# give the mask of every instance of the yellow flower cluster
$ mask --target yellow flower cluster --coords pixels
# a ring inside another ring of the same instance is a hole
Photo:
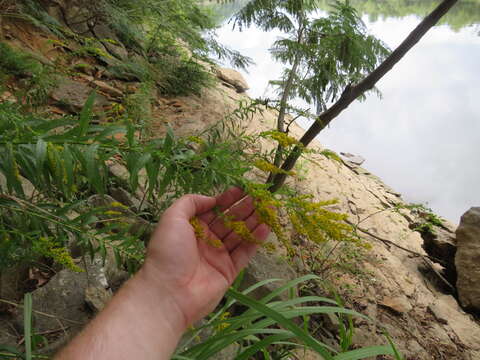
[[[286,171],[277,167],[271,163],[267,161],[262,159],[259,159],[254,162],[254,166],[261,170],[269,173],[278,174],[280,173],[290,175],[292,176],[296,174],[295,173],[294,171]]]
[[[230,325],[229,323],[225,322],[221,322],[215,326],[216,331],[220,331],[225,329],[229,327]],[[219,319],[220,321],[229,319],[231,316],[230,312],[223,312],[219,317]]]
[[[367,247],[355,234],[354,230],[351,225],[344,223],[348,215],[333,212],[324,208],[335,203],[338,201],[334,200],[319,202],[313,202],[311,196],[301,196],[299,197],[294,197],[289,200],[288,214],[293,227],[299,234],[304,236],[316,243],[322,243],[329,240],[353,242],[360,246]]]
[[[294,145],[300,145],[299,141],[293,137],[289,136],[285,133],[273,130],[271,131],[263,132],[261,135],[265,137],[268,137],[278,142],[281,146],[286,148],[287,147]]]
[[[247,242],[256,244],[260,244],[260,242],[256,239],[248,228],[245,222],[243,221],[234,221],[233,218],[226,216],[224,219],[225,226],[229,229],[230,229],[236,234],[243,240]]]
[[[43,255],[51,258],[56,262],[75,272],[83,272],[83,269],[74,263],[73,259],[66,248],[59,246],[54,243],[52,239],[45,237],[40,237],[36,247],[36,250]]]
[[[196,143],[200,145],[206,144],[205,143],[205,141],[201,138],[197,136],[189,136],[188,139],[191,142]]]
[[[204,241],[208,244],[216,248],[220,248],[224,245],[223,244],[218,238],[216,238],[209,236],[205,233],[205,230],[200,221],[197,217],[193,217],[189,221],[194,231],[196,238]]]
[[[254,198],[255,209],[260,221],[269,226],[272,231],[276,234],[278,238],[285,246],[288,250],[290,246],[279,219],[277,208],[281,207],[282,203],[274,197],[274,195],[268,191],[265,185],[255,184],[251,184],[246,191]]]

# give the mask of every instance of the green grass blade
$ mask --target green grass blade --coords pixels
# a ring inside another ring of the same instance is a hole
[[[332,355],[315,339],[309,334],[278,312],[261,303],[249,298],[246,296],[231,289],[227,291],[229,295],[241,303],[264,314],[266,316],[276,321],[280,325],[293,333],[303,342],[313,350],[317,352],[327,360],[333,359]]]
[[[237,360],[244,360],[249,359],[255,354],[270,345],[279,341],[281,341],[287,339],[291,337],[291,335],[285,334],[277,334],[265,338],[260,341],[256,342],[254,345],[250,346],[243,352],[234,359]]]
[[[25,349],[25,360],[32,360],[32,298],[31,293],[26,293],[24,297],[24,327]]]
[[[266,329],[257,327],[236,331],[232,329],[232,331],[227,330],[219,333],[211,337],[203,343],[196,345],[182,353],[183,356],[191,356],[197,359],[206,359],[233,343],[244,338],[257,334],[290,334],[290,337],[294,337],[292,333],[288,331],[279,329]]]
[[[356,360],[363,359],[369,357],[373,357],[381,355],[393,355],[394,353],[390,346],[370,346],[372,347],[367,347],[339,354],[334,357],[333,360]]]
[[[86,135],[90,122],[94,104],[95,102],[96,97],[96,93],[97,92],[93,91],[88,98],[84,106],[81,111],[79,119],[78,134],[77,132],[78,137],[82,137]]]
[[[385,332],[384,331],[384,335],[387,339],[391,347],[394,354],[395,360],[404,360],[404,359],[403,355],[399,352],[389,334]]]
[[[311,274],[298,278],[290,281],[286,284],[280,287],[269,294],[260,300],[260,302],[264,304],[278,296],[280,294],[294,287],[300,283],[310,280],[317,279],[319,279],[319,277],[315,275]]]

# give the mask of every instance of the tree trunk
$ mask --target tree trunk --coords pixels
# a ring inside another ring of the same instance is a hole
[[[417,44],[420,40],[459,0],[443,0],[443,2],[424,19],[395,50],[371,73],[359,83],[354,86],[347,86],[343,92],[339,100],[333,104],[330,108],[318,116],[315,122],[306,132],[300,140],[304,147],[308,146],[313,139],[334,119],[354,101],[365,92],[373,88],[379,80],[397,64],[413,46]],[[282,165],[282,169],[289,172],[294,166],[302,152],[301,147],[296,147]],[[273,184],[269,190],[274,193],[284,184],[287,174],[276,174],[273,180]]]
[[[291,71],[285,85],[285,87],[280,103],[280,107],[279,114],[277,120],[277,131],[281,133],[285,133],[285,129],[284,125],[285,121],[286,109],[288,104],[288,100],[293,86],[295,76],[298,70],[301,60],[301,54],[297,52],[295,57]],[[281,166],[283,148],[280,143],[278,145],[275,154],[273,165],[277,167]],[[303,15],[299,19],[300,27],[298,33],[297,39],[297,43],[300,44],[303,40],[303,34],[305,29],[303,22]],[[272,182],[275,176],[275,173],[270,173],[266,183]]]
[[[301,55],[297,54],[293,65],[285,86],[285,89],[281,97],[279,113],[277,120],[277,131],[283,133],[285,132],[285,128],[284,124],[285,122],[286,110],[288,103],[288,99],[293,86],[294,78],[301,60]],[[275,152],[275,156],[273,164],[277,167],[281,166],[283,148],[279,143]],[[270,173],[267,183],[273,180],[274,174]]]

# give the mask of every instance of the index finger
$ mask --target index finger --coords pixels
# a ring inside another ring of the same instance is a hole
[[[222,212],[228,209],[233,205],[240,200],[246,195],[243,190],[237,187],[233,187],[216,197],[216,205],[218,211]],[[210,211],[203,214],[198,218],[207,224],[209,224],[214,221],[217,215],[214,211]]]

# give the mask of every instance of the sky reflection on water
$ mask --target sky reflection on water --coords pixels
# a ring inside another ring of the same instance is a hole
[[[332,122],[331,126],[319,135],[318,140],[326,146],[338,152],[349,152],[366,157],[364,167],[381,177],[388,185],[401,192],[407,201],[425,203],[441,215],[457,224],[460,217],[471,206],[480,206],[480,41],[477,28],[467,27],[456,33],[442,25],[431,30],[422,40],[378,85],[383,94],[382,100],[371,94],[364,103],[356,102]],[[254,97],[272,95],[270,90],[266,92],[268,81],[279,77],[282,66],[270,58],[268,48],[281,33],[265,33],[253,27],[241,33],[231,31],[231,26],[225,25],[219,32],[220,41],[253,58],[257,65],[251,68],[245,76],[251,88],[249,94]],[[394,49],[420,20],[413,15],[401,19],[387,18],[369,24],[368,17],[363,17],[369,29]]]

